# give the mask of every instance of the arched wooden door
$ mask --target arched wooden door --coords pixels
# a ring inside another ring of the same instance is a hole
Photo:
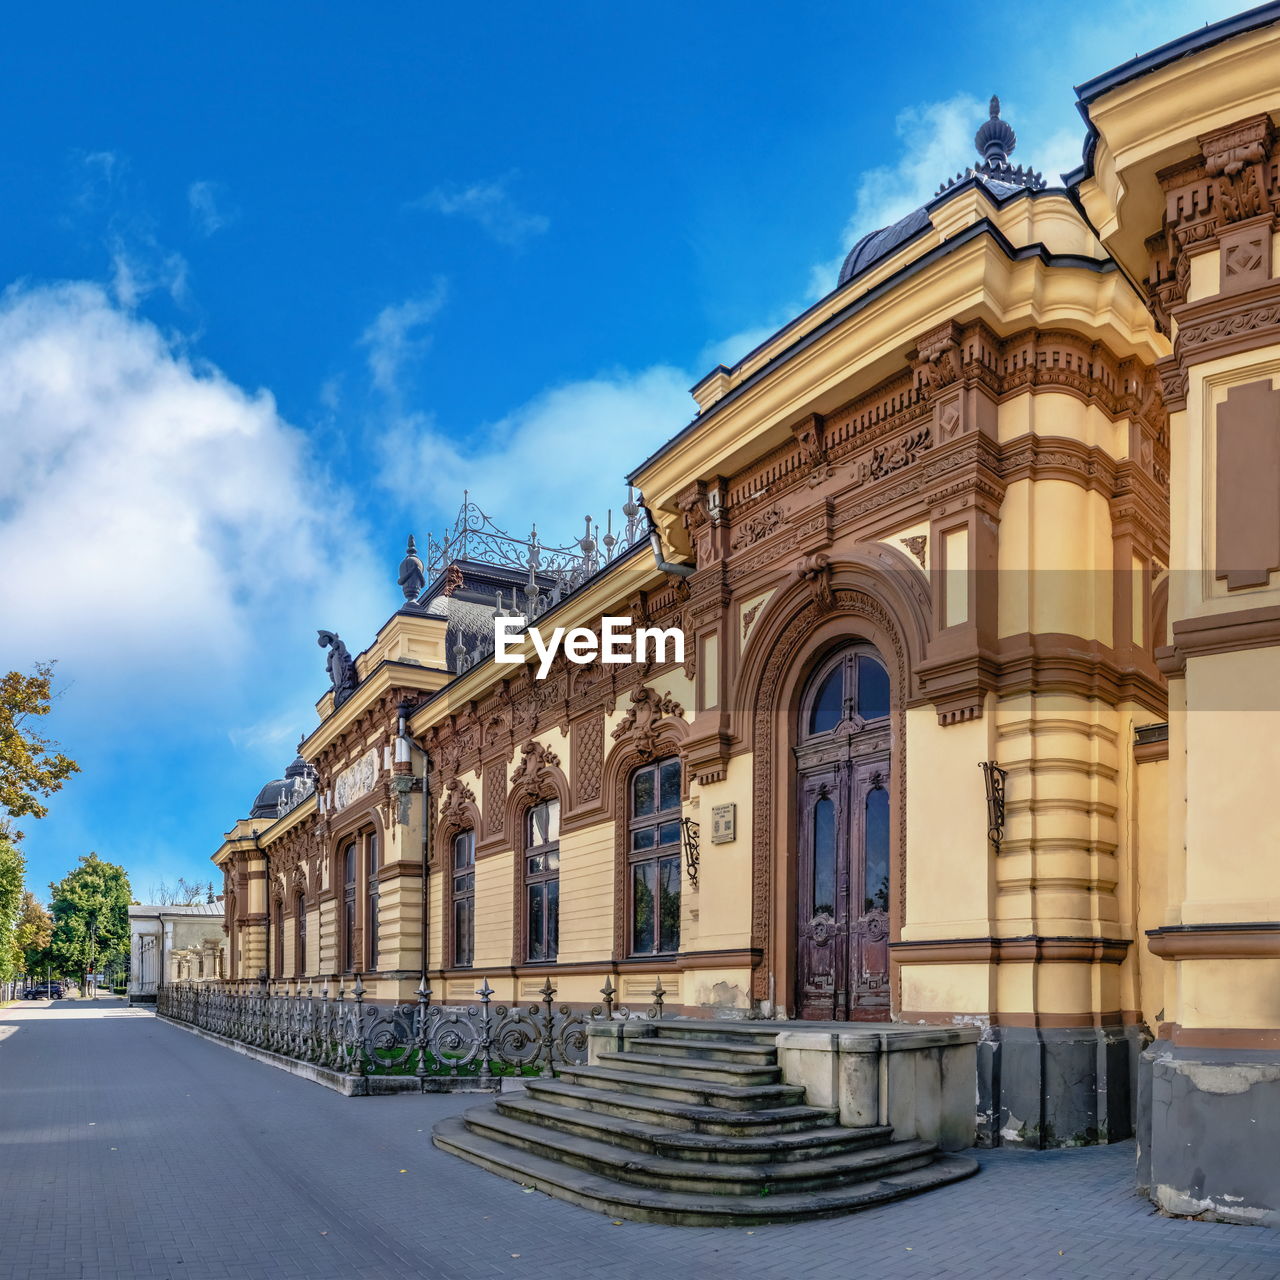
[[[801,700],[795,759],[797,774],[797,1014],[804,1019],[885,1020],[889,1017],[888,937],[889,927],[890,775],[893,767],[890,722],[890,686],[887,671],[875,647],[861,642],[843,648],[825,661],[810,679]]]

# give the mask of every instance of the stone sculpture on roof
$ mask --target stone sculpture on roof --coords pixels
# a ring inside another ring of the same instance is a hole
[[[318,646],[329,648],[326,666],[333,690],[335,708],[341,706],[353,693],[358,683],[358,677],[354,660],[346,646],[336,633],[325,630],[318,630]]]

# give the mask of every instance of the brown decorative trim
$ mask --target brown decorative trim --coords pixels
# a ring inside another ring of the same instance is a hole
[[[1214,1050],[1271,1051],[1280,1051],[1280,1028],[1188,1028],[1176,1024],[1162,1024],[1159,1037],[1181,1048],[1198,1048]]]
[[[1280,606],[1267,606],[1259,608],[1212,614],[1175,621],[1172,627],[1175,655],[1184,665],[1186,659],[1209,654],[1234,652],[1280,645]]]
[[[1135,763],[1142,764],[1163,761],[1168,759],[1169,750],[1168,745],[1169,727],[1167,723],[1157,723],[1136,727],[1133,753]]]
[[[811,671],[837,647],[863,637],[878,649],[890,672],[893,738],[897,762],[890,768],[896,819],[891,852],[890,938],[899,936],[905,911],[906,877],[906,705],[911,693],[911,671],[922,653],[929,625],[924,603],[898,599],[899,580],[878,567],[858,563],[832,565],[833,608],[821,614],[806,583],[796,582],[773,597],[763,618],[754,628],[742,661],[738,690],[745,706],[753,707],[752,944],[765,957],[752,974],[752,999],[772,998],[776,1006],[790,1013],[795,1001],[795,866],[784,851],[795,849],[795,780],[789,752],[795,737],[794,704]],[[899,979],[891,968],[892,1006],[899,1001]]]
[[[1177,308],[1173,314],[1179,325],[1174,354],[1184,370],[1192,364],[1250,351],[1274,341],[1280,328],[1280,280],[1273,280],[1262,286],[1239,294],[1221,295]]]
[[[1215,579],[1226,580],[1228,591],[1268,585],[1272,572],[1280,568],[1280,435],[1275,428],[1280,412],[1280,394],[1269,377],[1231,386],[1224,401],[1216,406],[1215,439]]]
[[[1013,938],[992,937],[938,940],[898,941],[890,943],[891,959],[899,964],[982,963],[991,964],[1037,962],[1062,963],[1122,963],[1132,940],[1091,937],[1027,935]]]
[[[1272,922],[1183,925],[1166,926],[1147,931],[1150,951],[1156,956],[1173,961],[1208,959],[1233,959],[1280,958],[1280,923]]]

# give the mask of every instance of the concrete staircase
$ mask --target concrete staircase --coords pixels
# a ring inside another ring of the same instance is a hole
[[[804,1088],[782,1083],[774,1032],[752,1023],[740,1025],[665,1022],[651,1025],[654,1033],[620,1041],[624,1048],[597,1053],[592,1065],[565,1069],[558,1079],[529,1079],[524,1093],[511,1093],[435,1125],[434,1144],[495,1173],[588,1208],[632,1220],[687,1225],[747,1225],[844,1214],[949,1183],[977,1172],[974,1159],[942,1153],[930,1140],[894,1141],[890,1126],[840,1127],[835,1111],[807,1105]]]

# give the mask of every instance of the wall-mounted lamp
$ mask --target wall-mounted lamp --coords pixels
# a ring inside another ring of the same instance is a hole
[[[984,772],[988,825],[988,836],[997,853],[999,853],[1004,834],[1005,814],[1005,789],[1008,772],[993,761],[981,761],[980,766]]]

